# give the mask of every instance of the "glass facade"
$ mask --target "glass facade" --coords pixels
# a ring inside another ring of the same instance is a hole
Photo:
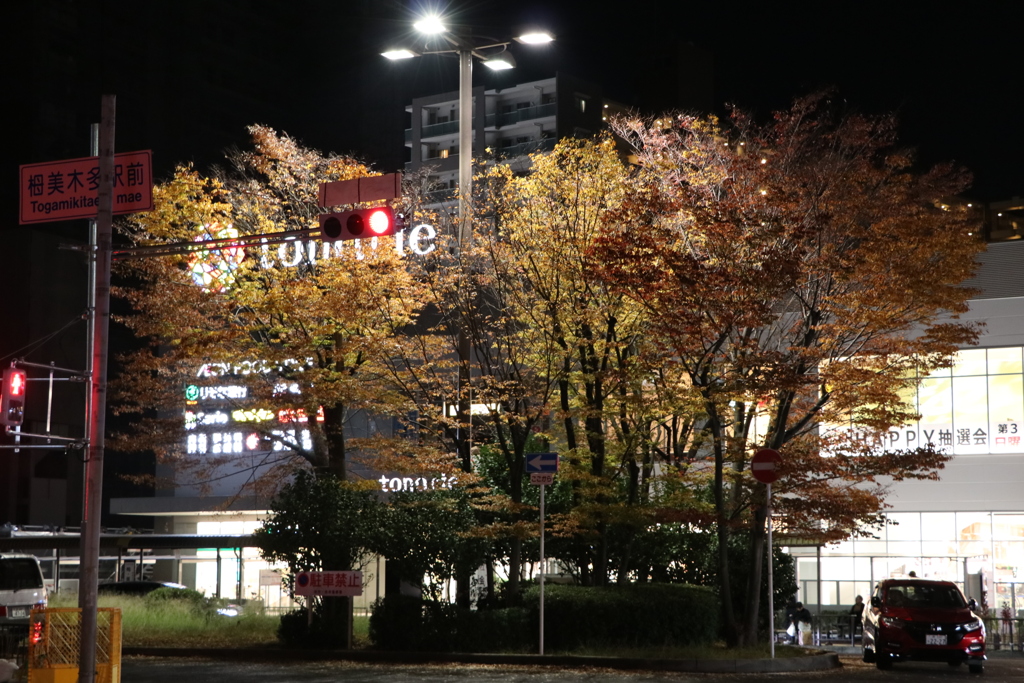
[[[1024,511],[956,511],[957,500],[948,500],[949,512],[891,512],[876,538],[855,539],[821,548],[789,548],[796,557],[800,597],[806,604],[819,605],[826,609],[851,605],[856,595],[868,596],[874,584],[883,579],[915,572],[918,576],[951,580],[960,584],[969,595],[993,610],[1009,609],[1016,615],[1024,618]],[[921,416],[919,421],[891,430],[880,446],[887,448],[911,448],[930,443],[958,458],[965,456],[1014,454],[1024,456],[1021,439],[1024,428],[1024,355],[1019,347],[961,350],[953,367],[923,377],[917,389],[906,396]],[[998,465],[985,476],[990,481],[1001,473]],[[983,467],[994,467],[990,458]]]
[[[955,455],[1017,453],[1022,451],[1021,439],[1024,434],[1024,378],[1021,347],[961,350],[952,369],[940,370],[922,378],[917,389],[907,392],[906,400],[915,407],[920,416],[920,421],[891,429],[882,440],[880,447],[894,449],[914,448],[930,443],[942,450]],[[844,429],[842,425],[822,425],[826,429]]]
[[[820,557],[816,548],[788,548],[796,558],[800,599],[808,604],[817,605],[820,585],[822,607],[850,606],[856,595],[867,596],[878,581],[915,572],[918,577],[953,580],[990,608],[999,609],[1009,607],[1016,615],[1024,617],[1024,513],[975,512],[900,512],[887,514],[887,525],[877,533],[877,538],[855,539],[821,548]],[[971,576],[980,577],[975,588],[968,584]]]

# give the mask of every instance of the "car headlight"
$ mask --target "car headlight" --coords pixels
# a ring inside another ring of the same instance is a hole
[[[981,619],[975,619],[961,625],[964,631],[969,632],[983,630],[984,625]]]
[[[903,620],[895,617],[889,616],[882,616],[880,619],[880,623],[884,626],[892,628],[903,628]]]

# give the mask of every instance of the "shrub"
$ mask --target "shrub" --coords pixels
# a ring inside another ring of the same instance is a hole
[[[613,647],[682,646],[714,642],[719,632],[719,609],[717,597],[713,591],[707,588],[682,584],[650,583],[621,586],[592,587],[553,585],[545,587],[545,641],[551,649],[570,650],[586,647]],[[535,614],[539,607],[539,588],[530,588],[524,597]]]
[[[545,591],[546,644],[553,649],[564,650],[597,647],[676,647],[713,642],[718,636],[719,612],[717,597],[710,589],[678,584],[638,584],[608,587],[550,586]],[[538,640],[539,612],[539,589],[531,588],[524,594],[524,606],[475,611],[408,596],[386,596],[375,603],[370,620],[370,640],[379,649],[406,651],[487,652],[532,651]]]
[[[453,605],[402,595],[392,595],[379,599],[374,603],[369,625],[369,637],[375,648],[398,651],[471,652],[518,651],[528,649],[531,638],[535,639],[536,625],[530,626],[531,611],[524,608],[510,608],[490,610],[473,610],[461,609]]]
[[[387,650],[415,650],[418,643],[421,638],[423,602],[420,598],[402,595],[388,595],[376,600],[373,604],[369,624],[369,637],[374,646]]]
[[[346,637],[346,630],[343,622],[336,618],[325,618],[320,609],[314,608],[311,624],[307,611],[303,609],[298,609],[281,615],[277,633],[278,640],[287,646],[320,649],[347,648]]]

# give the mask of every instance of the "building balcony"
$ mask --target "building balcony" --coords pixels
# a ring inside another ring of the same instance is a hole
[[[421,129],[421,139],[425,140],[429,138],[449,136],[458,134],[459,125],[458,121],[451,121],[423,126]],[[405,129],[405,142],[412,142],[412,129]]]
[[[544,118],[552,118],[556,115],[557,103],[548,103],[542,105],[518,109],[513,111],[485,115],[485,128],[494,130],[502,127]],[[458,135],[459,121],[451,121],[423,126],[420,131],[420,140],[424,141],[430,139]],[[411,128],[404,131],[404,138],[406,143],[413,143],[413,132]]]
[[[533,153],[549,152],[553,150],[557,140],[554,138],[545,138],[547,139],[536,140],[505,147],[502,147],[497,150],[497,157],[500,159],[507,159],[522,156]]]
[[[541,105],[523,108],[508,112],[487,115],[485,118],[485,128],[497,128],[526,121],[530,121],[542,118],[553,117],[556,115],[557,107],[556,103],[549,103]]]
[[[493,149],[496,159],[509,159],[533,153],[552,151],[558,139],[552,137]],[[434,166],[436,171],[440,172],[453,170],[457,168],[458,154],[447,156],[447,158],[435,157],[424,159],[417,165],[410,161],[403,165],[408,172],[418,167],[429,165]]]
[[[441,189],[425,193],[424,198],[424,203],[428,205],[439,204],[454,201],[456,194],[456,190],[448,188]]]

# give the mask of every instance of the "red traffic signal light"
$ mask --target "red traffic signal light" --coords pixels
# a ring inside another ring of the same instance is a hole
[[[366,239],[374,237],[393,235],[404,227],[401,215],[397,214],[389,207],[378,207],[370,209],[359,209],[336,213],[319,215],[321,239],[328,241],[359,239]]]
[[[25,389],[27,377],[25,371],[15,368],[6,368],[3,375],[2,398],[0,402],[0,423],[9,427],[19,426],[23,423],[24,415]]]

